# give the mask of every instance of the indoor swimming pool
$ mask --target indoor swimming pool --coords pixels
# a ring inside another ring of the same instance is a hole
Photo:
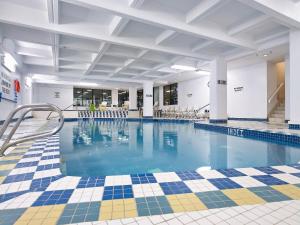
[[[63,174],[74,176],[91,176],[114,175],[176,171],[216,169],[269,166],[298,163],[300,160],[300,149],[296,147],[278,144],[264,141],[242,138],[194,128],[193,123],[149,122],[131,122],[124,120],[80,120],[75,122],[66,122],[60,134],[61,146],[61,169]]]

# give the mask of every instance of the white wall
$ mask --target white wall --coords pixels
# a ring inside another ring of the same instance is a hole
[[[228,88],[227,92],[228,106],[228,118],[246,118],[267,119],[267,63],[265,62],[256,64],[231,70],[228,71]],[[243,91],[235,92],[233,89],[237,87],[243,87]]]
[[[62,109],[63,109],[73,104],[73,86],[60,85],[46,84],[41,84],[35,83],[33,89],[33,99],[34,103],[50,103],[56,105]],[[55,98],[55,92],[59,92],[60,94],[60,98]]]
[[[0,29],[0,53],[7,52],[9,53],[14,57],[18,64],[17,72],[15,73],[10,73],[9,75],[13,80],[17,78],[20,82],[21,86],[21,93],[18,94],[18,101],[17,103],[3,99],[0,103],[0,121],[1,121],[5,120],[10,112],[15,109],[18,105],[23,104],[27,104],[31,99],[31,89],[29,90],[25,87],[24,83],[22,80],[27,74],[24,72],[22,72],[23,63],[20,56],[16,55],[15,52],[15,47],[14,42],[8,39],[3,38],[3,37]],[[5,70],[0,64],[0,71],[6,72],[5,71]]]
[[[184,109],[188,107],[190,108],[193,107],[196,109],[202,107],[207,104],[209,103],[209,88],[207,84],[208,84],[209,80],[209,76],[202,76],[201,78],[180,82],[178,82],[178,103],[175,107],[179,108]],[[173,107],[175,106],[164,106],[163,103],[163,86],[160,86],[159,91],[159,104],[161,108]]]

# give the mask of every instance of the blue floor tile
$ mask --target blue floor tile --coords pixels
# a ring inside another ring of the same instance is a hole
[[[219,189],[230,189],[241,188],[241,186],[228,178],[218,178],[214,179],[209,179],[207,180]]]
[[[175,194],[191,193],[192,192],[184,182],[164,182],[166,183],[161,183],[159,184],[161,187],[163,191],[166,195]]]

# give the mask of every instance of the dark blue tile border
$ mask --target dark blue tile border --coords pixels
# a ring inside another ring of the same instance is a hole
[[[227,123],[227,119],[210,119],[209,122],[212,123]]]
[[[289,124],[289,129],[300,130],[300,124]]]
[[[195,123],[194,128],[202,129],[206,130],[213,131],[229,135],[247,138],[266,141],[270,141],[275,143],[284,144],[295,146],[299,146],[300,148],[300,136],[294,135],[290,135],[282,133],[273,133],[269,131],[252,130],[248,129],[242,129],[233,127],[229,127],[215,124]]]

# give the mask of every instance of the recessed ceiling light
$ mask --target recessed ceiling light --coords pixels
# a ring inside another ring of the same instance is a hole
[[[259,57],[267,57],[272,54],[272,50],[260,50],[262,51],[259,51],[255,54]]]
[[[196,73],[200,75],[210,75],[210,72],[208,71],[201,70],[197,70]]]
[[[172,65],[171,68],[173,69],[187,71],[194,71],[197,69],[195,67],[180,65]]]
[[[79,82],[78,85],[87,86],[96,86],[99,84],[95,83],[83,82]]]

